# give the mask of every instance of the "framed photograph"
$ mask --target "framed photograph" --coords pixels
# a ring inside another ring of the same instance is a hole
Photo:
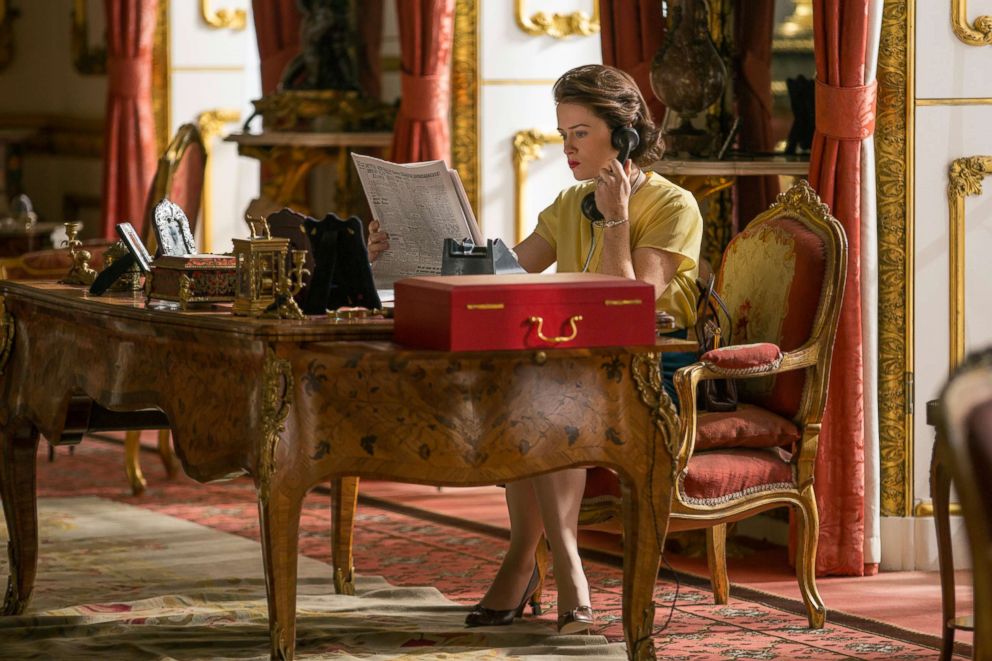
[[[158,250],[157,255],[178,256],[184,256],[196,254],[196,247],[187,216],[179,206],[167,199],[163,199],[155,207],[153,213],[154,228],[158,242]]]
[[[131,223],[127,222],[116,224],[116,231],[130,253],[135,259],[140,269],[144,273],[150,273],[152,258]]]

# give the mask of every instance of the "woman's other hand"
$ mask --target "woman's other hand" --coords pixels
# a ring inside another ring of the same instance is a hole
[[[380,230],[380,223],[377,219],[373,219],[368,226],[369,235],[368,240],[368,250],[370,263],[376,261],[381,254],[389,249],[388,234]]]
[[[605,167],[601,169],[596,179],[596,188],[595,195],[596,205],[606,220],[626,220],[628,216],[628,205],[631,192],[630,169],[630,161],[623,165],[615,159]]]

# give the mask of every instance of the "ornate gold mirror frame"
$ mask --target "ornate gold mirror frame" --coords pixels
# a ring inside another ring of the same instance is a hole
[[[913,202],[914,77],[915,6],[908,0],[885,0],[878,69],[879,93],[876,139],[879,275],[879,389],[878,393],[881,463],[881,509],[884,516],[911,516],[913,512],[913,315]],[[452,163],[460,173],[472,206],[477,208],[479,188],[478,145],[478,0],[456,0],[456,8],[452,84]],[[520,144],[520,167],[526,167],[526,145]]]
[[[914,222],[913,218],[914,154],[915,0],[885,0],[878,66],[879,99],[875,138],[878,226],[879,285],[878,316],[879,337],[878,402],[880,443],[881,511],[884,516],[913,516],[913,503],[914,331]]]

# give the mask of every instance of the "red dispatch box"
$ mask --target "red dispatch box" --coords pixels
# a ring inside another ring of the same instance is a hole
[[[457,351],[505,350],[650,345],[656,342],[655,326],[654,287],[646,283],[614,276],[578,273],[564,273],[551,275],[487,275],[418,277],[401,280],[395,283],[394,339],[397,343],[417,348]]]

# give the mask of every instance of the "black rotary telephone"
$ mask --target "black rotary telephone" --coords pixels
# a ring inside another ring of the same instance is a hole
[[[628,159],[630,154],[639,144],[640,140],[639,135],[635,129],[630,127],[619,127],[612,130],[611,143],[619,152],[617,159],[623,166]],[[603,215],[598,209],[595,202],[595,192],[590,192],[581,200],[581,210],[584,216],[591,221],[599,221],[604,219]]]

